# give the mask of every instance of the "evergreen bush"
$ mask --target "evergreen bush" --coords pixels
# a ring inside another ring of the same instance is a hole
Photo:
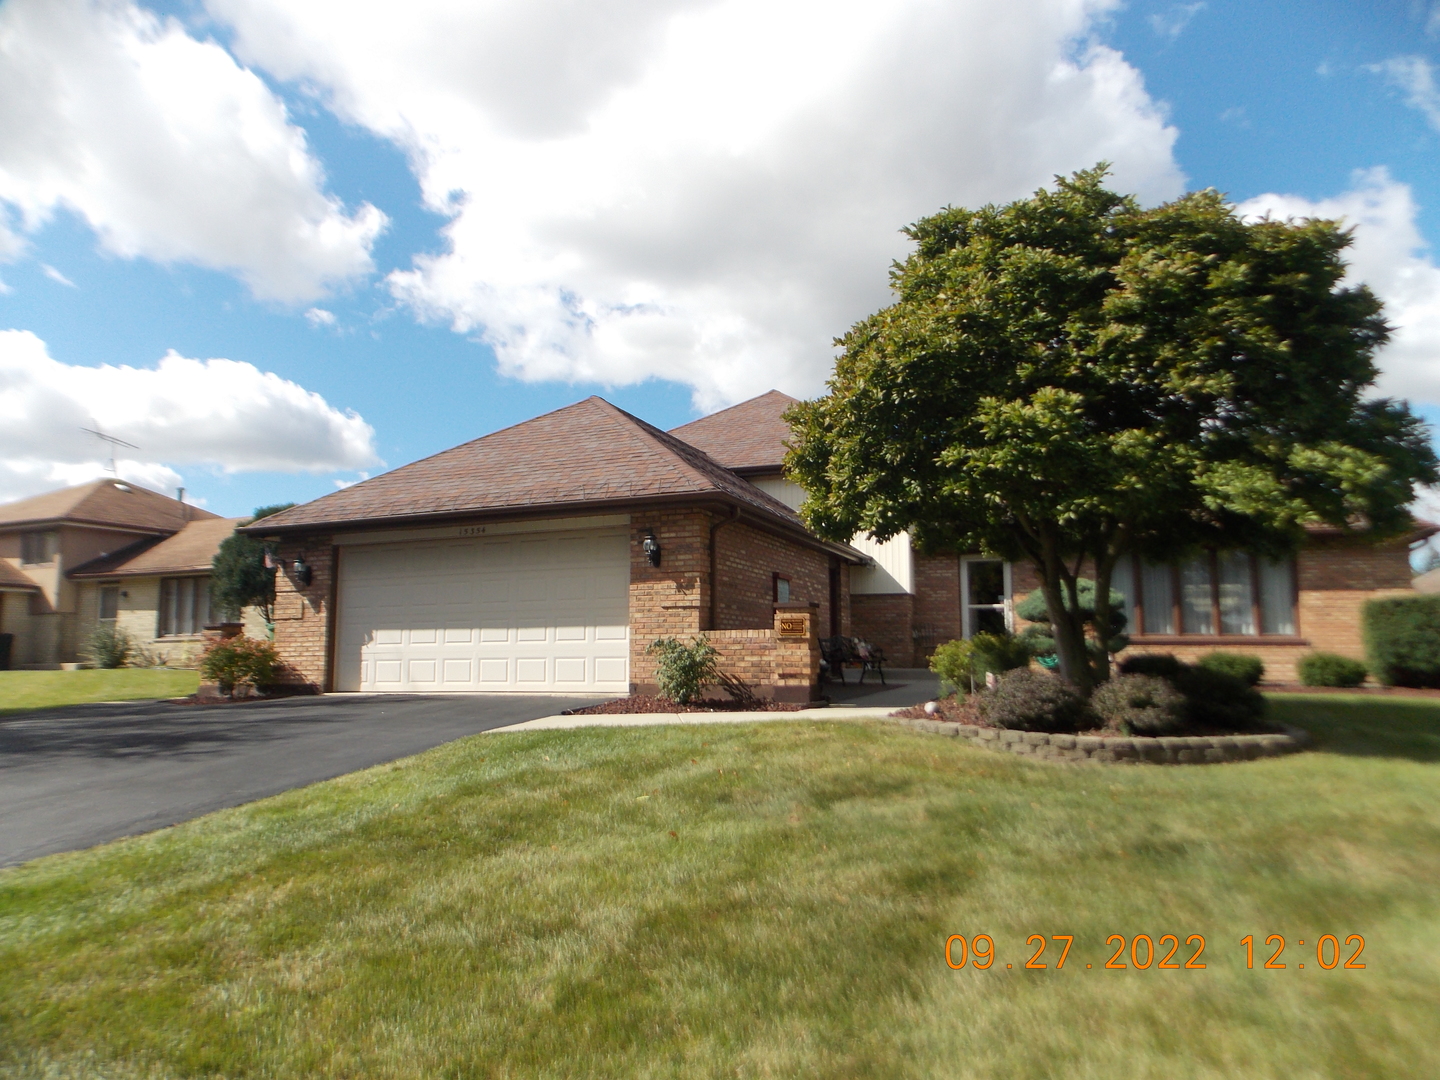
[[[679,704],[688,704],[699,695],[705,686],[720,681],[717,663],[719,654],[703,635],[695,638],[687,645],[673,638],[659,638],[647,648],[647,653],[657,656],[656,681],[663,696]]]
[[[1099,687],[1091,697],[1090,707],[1104,722],[1106,727],[1127,734],[1154,736],[1168,734],[1179,729],[1185,721],[1186,700],[1166,679],[1153,675],[1123,674],[1114,677]]]
[[[127,666],[136,652],[136,645],[126,631],[113,622],[99,622],[88,638],[84,652],[86,658],[94,667],[104,669],[117,669]]]
[[[1200,667],[1235,677],[1253,688],[1263,679],[1265,668],[1262,660],[1258,656],[1218,651],[1206,655],[1199,662]]]
[[[1363,634],[1369,670],[1383,686],[1440,687],[1440,594],[1374,599],[1365,604],[1362,619]]]
[[[1365,664],[1357,660],[1331,653],[1315,652],[1302,657],[1297,666],[1300,681],[1306,686],[1329,687],[1358,687],[1365,681],[1367,669]]]
[[[223,694],[233,694],[235,687],[242,684],[248,684],[262,691],[277,684],[283,663],[274,644],[268,641],[260,641],[242,635],[210,643],[201,658],[200,669],[203,678],[216,682]]]
[[[1091,714],[1083,698],[1067,683],[1057,676],[1044,671],[1019,667],[1000,676],[996,686],[978,695],[978,706],[981,716],[991,724],[1008,729],[1060,733],[1073,732],[1091,722]]]

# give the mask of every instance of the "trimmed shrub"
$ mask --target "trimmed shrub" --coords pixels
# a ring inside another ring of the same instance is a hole
[[[1422,595],[1375,599],[1366,603],[1363,610],[1362,625],[1369,670],[1382,684],[1389,686],[1440,687],[1440,595]]]
[[[201,659],[200,670],[203,678],[216,682],[223,693],[232,694],[237,685],[248,684],[262,691],[277,683],[283,664],[273,642],[256,640],[242,635],[214,642],[207,647]]]
[[[1185,717],[1187,726],[1225,730],[1242,730],[1254,726],[1266,713],[1266,701],[1259,691],[1232,676],[1203,667],[1184,665],[1172,683],[1185,699]]]
[[[1237,678],[1248,686],[1254,687],[1263,679],[1265,668],[1262,660],[1258,656],[1226,652],[1213,652],[1200,659],[1198,666]]]
[[[1171,683],[1156,675],[1124,674],[1113,678],[1096,689],[1090,700],[1090,706],[1105,723],[1106,727],[1123,733],[1150,736],[1166,734],[1179,729],[1185,721],[1185,699]]]
[[[1007,729],[1064,733],[1076,731],[1091,720],[1091,715],[1085,702],[1071,686],[1056,676],[1044,671],[1023,668],[1012,670],[1001,675],[996,686],[978,695],[978,710],[987,722]]]
[[[1006,671],[1028,667],[1032,654],[1026,642],[1010,634],[980,633],[967,640],[953,640],[936,647],[930,662],[930,669],[940,676],[944,690],[969,693],[973,681],[982,684],[987,673],[1001,674]]]
[[[97,624],[87,640],[84,651],[86,658],[94,667],[104,669],[117,669],[127,666],[136,652],[136,645],[125,630],[112,622],[102,622]]]
[[[1300,681],[1306,686],[1329,687],[1358,687],[1365,681],[1367,669],[1365,664],[1357,660],[1331,653],[1315,652],[1302,657],[1297,665]]]
[[[647,653],[657,656],[656,681],[663,696],[679,704],[688,704],[699,695],[705,686],[720,681],[717,661],[719,654],[704,636],[698,636],[688,646],[673,638],[659,638],[647,648]]]
[[[1177,677],[1185,666],[1171,654],[1142,654],[1128,657],[1119,663],[1118,669],[1121,674],[1137,674],[1157,676],[1172,681]]]
[[[1182,663],[1171,654],[1145,654],[1127,658],[1118,666],[1122,675],[1135,674],[1156,676],[1165,679],[1185,698],[1184,717],[1187,726],[1228,730],[1243,730],[1252,726],[1263,717],[1266,707],[1265,699],[1254,687],[1234,676],[1207,666],[1193,666]]]

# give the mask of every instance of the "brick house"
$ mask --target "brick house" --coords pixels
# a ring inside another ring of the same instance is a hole
[[[862,535],[847,545],[824,542],[809,532],[796,514],[804,493],[782,474],[788,428],[781,416],[795,400],[774,391],[665,433],[595,396],[275,515],[244,530],[271,542],[283,569],[277,584],[276,643],[300,679],[324,690],[624,692],[653,689],[654,669],[645,649],[659,637],[707,634],[728,669],[777,699],[808,699],[817,693],[818,637],[840,634],[860,636],[883,647],[891,666],[922,666],[935,644],[988,629],[1015,628],[1014,603],[1037,586],[1031,568],[977,553],[919,553],[904,534],[882,544]],[[1294,660],[1314,648],[1360,656],[1359,607],[1371,596],[1410,590],[1407,540],[1375,545],[1353,536],[1318,529],[1296,559],[1275,563],[1222,552],[1173,567],[1121,566],[1116,587],[1126,594],[1135,650],[1164,650],[1190,658],[1218,647],[1262,655],[1273,678],[1294,679]]]
[[[157,638],[194,636],[161,633],[170,629],[159,620],[159,603],[148,608],[149,624],[139,609],[149,588],[158,593],[172,577],[190,581],[203,580],[202,596],[208,600],[209,557],[177,569],[158,568],[152,580],[131,579],[134,584],[109,591],[78,572],[108,561],[117,568],[126,559],[154,549],[164,549],[171,537],[220,528],[226,535],[234,525],[207,511],[134,484],[107,478],[0,506],[0,633],[11,635],[10,667],[51,668],[80,661],[80,650],[97,617],[112,617],[125,619],[143,643],[155,644]]]
[[[298,679],[323,690],[615,692],[653,689],[654,669],[646,648],[658,638],[707,634],[729,669],[775,699],[810,700],[817,694],[818,636],[846,628],[850,570],[867,563],[860,551],[814,537],[790,507],[682,439],[657,429],[596,396],[263,519],[243,530],[271,542],[279,564],[274,640]]]
[[[1380,544],[1331,528],[1314,529],[1296,557],[1275,563],[1234,552],[1211,553],[1174,566],[1132,565],[1128,560],[1117,568],[1115,587],[1125,595],[1132,645],[1135,652],[1169,652],[1188,660],[1221,648],[1261,656],[1271,680],[1295,681],[1298,657],[1316,649],[1361,659],[1360,609],[1368,598],[1412,592],[1409,548],[1437,532],[1437,526],[1419,521],[1409,536]],[[1040,585],[1029,563],[1010,563],[979,553],[921,553],[904,533],[883,544],[861,535],[850,544],[871,557],[872,565],[850,571],[849,632],[881,646],[894,666],[923,666],[936,644],[988,629],[1017,629],[1013,605]],[[782,464],[789,432],[780,415],[796,400],[774,391],[672,431],[791,507],[798,510],[805,492],[784,477]]]

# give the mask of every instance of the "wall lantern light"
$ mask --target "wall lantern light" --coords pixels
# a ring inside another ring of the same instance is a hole
[[[658,568],[661,564],[661,548],[653,531],[647,531],[642,541],[642,550],[647,557],[651,566]]]
[[[309,586],[313,578],[313,569],[304,561],[303,556],[297,556],[293,564],[293,570],[296,580],[303,586]]]

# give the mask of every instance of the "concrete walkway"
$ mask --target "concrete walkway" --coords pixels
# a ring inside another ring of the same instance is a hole
[[[498,733],[539,730],[557,730],[593,727],[624,727],[678,724],[687,725],[727,723],[750,723],[772,721],[877,719],[887,716],[898,707],[893,705],[882,707],[833,706],[793,711],[776,711],[608,714],[554,715],[502,727],[490,728],[487,733]]]

